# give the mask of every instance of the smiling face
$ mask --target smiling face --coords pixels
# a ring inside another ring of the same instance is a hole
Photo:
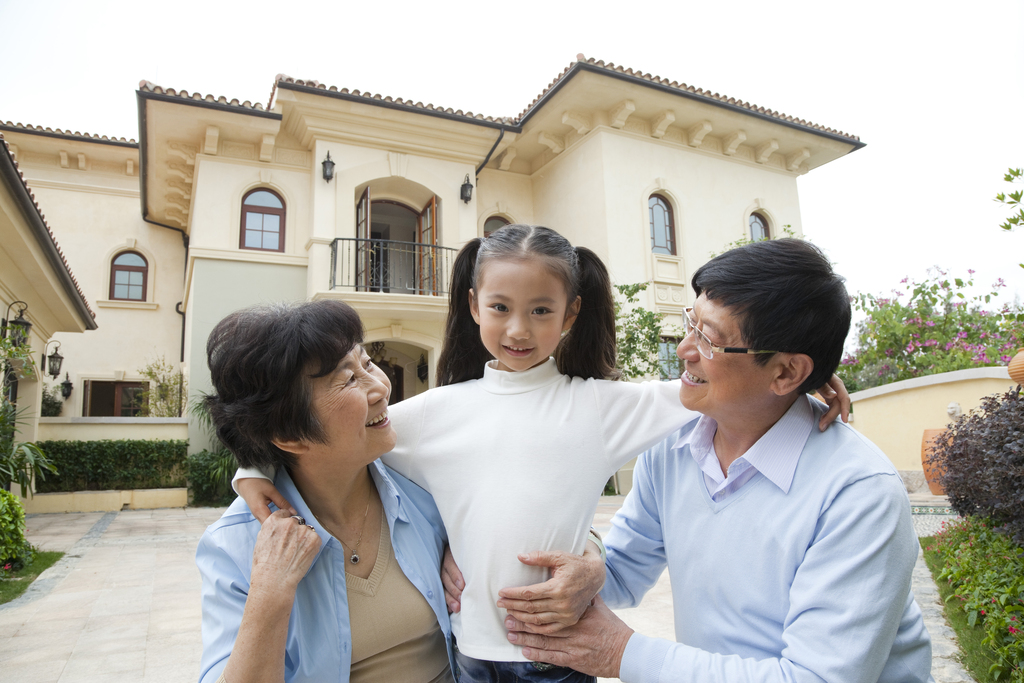
[[[487,262],[478,276],[477,288],[470,291],[470,307],[474,319],[480,327],[481,339],[485,347],[497,361],[497,369],[505,371],[522,371],[543,363],[553,354],[560,340],[562,331],[570,329],[581,304],[578,296],[570,307],[565,285],[546,265],[542,259],[525,260],[495,259]]]
[[[333,454],[342,453],[356,465],[365,465],[393,449],[397,438],[387,414],[388,400],[391,388],[387,377],[382,370],[372,363],[362,346],[357,345],[339,363],[334,371],[325,376],[313,379],[311,407],[322,426],[326,439],[327,452]]]
[[[704,358],[697,349],[695,334],[691,333],[678,345],[677,354],[685,366],[681,379],[680,400],[686,408],[700,412],[713,418],[720,424],[731,419],[744,420],[751,410],[771,396],[768,386],[771,382],[771,365],[759,366],[751,355],[715,353],[711,360]],[[728,308],[708,299],[702,294],[694,303],[693,316],[696,327],[702,331],[716,347],[746,347],[740,331],[740,322]]]

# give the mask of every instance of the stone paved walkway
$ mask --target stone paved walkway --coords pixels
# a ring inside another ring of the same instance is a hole
[[[223,508],[181,508],[157,510],[128,510],[117,513],[31,515],[27,521],[29,539],[41,549],[66,551],[65,558],[42,574],[21,598],[0,607],[0,680],[23,683],[180,682],[197,680],[201,650],[199,576],[193,561],[195,546],[205,527],[221,515]],[[921,558],[914,572],[914,589],[932,635],[935,658],[933,675],[938,683],[958,683],[971,680],[955,661],[956,644],[942,614],[938,593]],[[629,625],[647,635],[672,639],[674,631],[669,578],[666,572],[638,608],[616,611]],[[622,498],[604,497],[593,522],[596,528],[605,532]],[[946,516],[914,515],[920,535],[929,535]],[[935,505],[941,502],[933,500],[914,504]]]

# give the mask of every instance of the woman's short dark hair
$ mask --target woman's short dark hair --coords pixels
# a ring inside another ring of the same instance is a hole
[[[808,393],[824,384],[839,365],[851,321],[850,300],[841,276],[835,273],[827,257],[813,244],[799,239],[786,238],[757,242],[725,252],[702,266],[694,273],[691,282],[695,296],[705,294],[708,299],[727,307],[739,317],[743,344],[753,348],[806,354],[814,361],[814,368],[799,390]],[[771,354],[753,356],[759,364],[767,363]]]
[[[219,439],[232,451],[241,467],[293,466],[295,457],[273,445],[272,440],[305,440],[322,443],[327,437],[311,406],[311,379],[329,374],[363,338],[362,323],[357,313],[346,303],[335,300],[320,300],[306,303],[262,305],[242,309],[227,316],[212,331],[207,344],[208,363],[215,393],[205,399]]]

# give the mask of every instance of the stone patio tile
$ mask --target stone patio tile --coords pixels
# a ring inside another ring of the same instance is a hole
[[[16,680],[20,683],[52,683],[59,680],[66,665],[66,660],[50,660],[35,662],[18,667]]]
[[[193,681],[198,679],[202,649],[201,635],[197,632],[187,632],[163,637],[151,637],[146,646],[145,680]]]
[[[140,650],[95,655],[74,653],[65,666],[63,672],[58,680],[62,683],[82,683],[89,680],[125,681],[140,678],[144,672],[145,652]]]
[[[149,612],[141,612],[131,614],[98,616],[90,618],[84,627],[79,641],[92,642],[102,640],[117,639],[134,640],[147,638],[150,618]]]
[[[149,632],[152,637],[168,636],[180,633],[195,632],[198,636],[201,626],[201,612],[192,612],[170,613],[161,614],[158,618],[154,617],[149,626]]]
[[[67,633],[55,638],[50,634],[43,634],[19,636],[4,639],[0,644],[0,661],[3,665],[2,669],[9,669],[20,663],[31,663],[48,659],[61,660],[67,660],[73,652],[77,638],[77,633]]]
[[[58,619],[62,620],[87,618],[91,615],[97,601],[103,595],[104,591],[98,590],[89,591],[54,593],[46,597],[46,609],[37,609],[30,619],[43,621]]]
[[[23,623],[16,633],[14,637],[42,635],[58,639],[67,634],[76,633],[86,626],[88,618],[80,618],[70,619],[31,620]]]

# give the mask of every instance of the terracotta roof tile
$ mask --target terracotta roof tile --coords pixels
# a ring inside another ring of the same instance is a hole
[[[564,69],[532,103],[524,109],[514,121],[518,123],[567,75],[576,63],[583,63],[609,71],[620,73],[656,83],[693,94],[706,99],[713,100],[735,106],[814,130],[847,138],[853,141],[860,141],[859,137],[763,107],[686,84],[645,73],[592,58],[586,58],[582,53],[577,55],[577,60]]]
[[[253,103],[248,100],[240,103],[237,98],[229,99],[223,96],[216,97],[211,94],[205,95],[195,92],[190,94],[187,90],[182,90],[178,91],[173,88],[164,88],[151,82],[144,80],[139,83],[139,91],[167,95],[195,101],[202,101],[230,106],[248,110],[262,111],[266,111],[261,103]]]
[[[30,124],[14,123],[10,121],[1,121],[0,125],[14,129],[19,129],[31,132],[76,137],[86,140],[137,144],[134,139],[127,139],[123,137],[109,137],[105,135],[100,135],[60,129],[61,128],[53,129],[48,127],[36,126]]]
[[[11,152],[8,144],[2,133],[0,133],[0,145],[3,149],[3,153],[9,156],[19,177],[33,204],[59,256],[87,310],[95,320],[96,315],[89,305],[88,301],[70,268],[70,266],[49,225],[32,191],[19,167],[15,157]]]
[[[368,92],[363,92],[357,89],[339,88],[335,86],[327,86],[315,80],[296,79],[283,74],[277,74],[268,105],[268,109],[272,108],[275,95],[279,83],[286,83],[354,96],[370,100],[377,100],[429,111],[441,112],[471,119],[501,124],[514,124],[513,119],[506,117],[493,117],[462,110],[454,110],[449,107],[438,106],[431,103],[415,102],[398,97],[385,96]]]

